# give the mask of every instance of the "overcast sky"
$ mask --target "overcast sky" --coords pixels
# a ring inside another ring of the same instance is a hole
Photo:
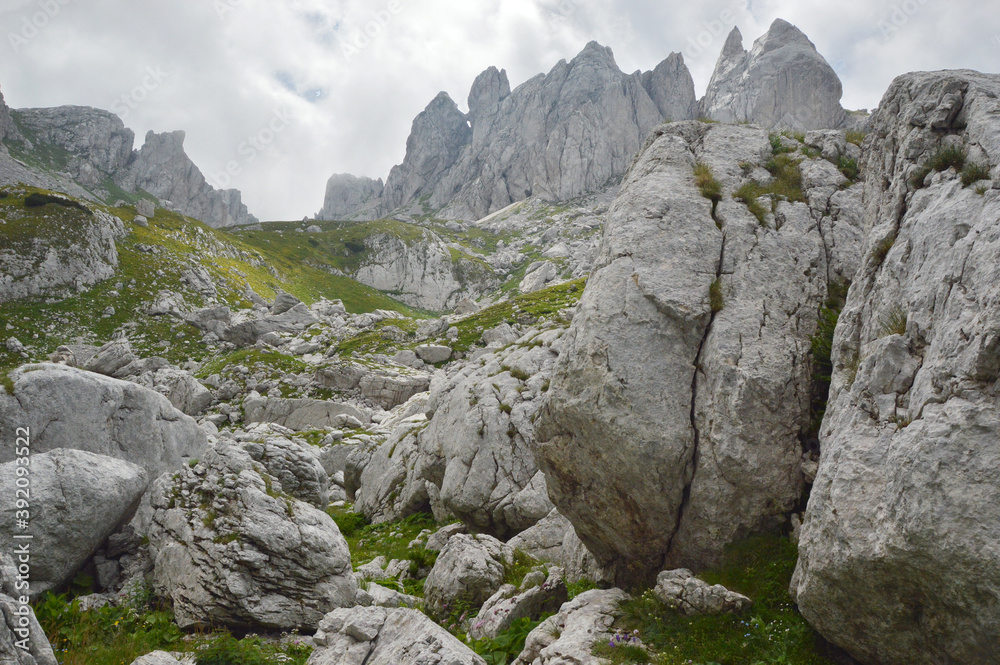
[[[250,210],[264,220],[298,219],[321,209],[326,179],[337,171],[382,178],[402,159],[412,119],[442,89],[465,110],[468,90],[476,75],[491,64],[506,69],[513,87],[573,56],[591,39],[611,47],[623,71],[649,70],[673,51],[681,51],[693,73],[698,96],[703,94],[727,32],[736,24],[744,35],[746,49],[779,16],[803,29],[845,83],[843,105],[850,109],[875,107],[894,76],[912,70],[971,68],[989,72],[1000,70],[1000,13],[994,0],[683,0],[64,0],[0,0],[0,90],[13,108],[77,104],[115,110],[136,133],[138,149],[147,131],[186,130],[185,149],[214,185],[229,183],[242,191]]]

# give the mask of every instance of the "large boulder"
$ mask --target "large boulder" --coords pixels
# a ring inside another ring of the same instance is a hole
[[[602,580],[605,576],[594,557],[578,537],[571,522],[559,513],[557,509],[553,509],[547,516],[532,526],[510,539],[507,543],[509,547],[523,552],[540,561],[552,563],[563,569],[568,580],[574,582],[583,579]]]
[[[568,599],[568,591],[560,569],[554,569],[541,583],[526,589],[520,589],[510,584],[505,584],[485,602],[469,628],[469,636],[477,640],[484,637],[494,638],[510,629],[511,625],[519,619],[537,620],[544,614],[555,614]]]
[[[687,616],[708,615],[743,612],[752,605],[752,601],[747,597],[732,591],[719,584],[711,585],[697,578],[687,568],[661,572],[657,577],[657,583],[653,593],[666,605]]]
[[[314,639],[317,646],[306,665],[485,665],[485,661],[467,646],[417,610],[399,608],[365,607],[335,610],[323,617]]]
[[[154,589],[171,600],[180,627],[223,625],[240,628],[291,629],[314,629],[327,611],[354,605],[357,590],[347,545],[334,521],[324,512],[283,492],[282,485],[236,443],[224,440],[208,451],[200,462],[172,477],[163,475],[151,489],[152,521],[147,533],[154,560]]]
[[[557,614],[540,623],[526,638],[524,649],[512,665],[562,665],[569,662],[578,665],[600,665],[605,661],[591,654],[593,645],[599,641],[606,640],[611,636],[611,626],[621,613],[619,605],[630,597],[622,590],[615,588],[607,590],[593,590],[582,593],[563,605]]]
[[[843,127],[846,115],[840,104],[842,85],[836,73],[806,36],[796,27],[781,19],[775,19],[766,34],[756,40],[750,53],[744,50],[742,36],[738,28],[734,28],[727,39],[704,98],[700,102],[702,115],[723,122],[751,122],[766,128],[780,127],[801,130]]]
[[[513,551],[491,536],[459,534],[452,537],[442,550],[425,582],[425,601],[428,614],[440,620],[459,619],[461,614],[471,616],[478,612],[483,603],[499,590],[503,582],[506,569],[513,561]]]
[[[0,551],[0,662],[12,665],[58,665],[56,658],[45,634],[38,622],[18,575],[16,561]]]
[[[986,166],[995,179],[1000,156],[1000,77],[965,71],[906,74],[893,82],[872,119],[872,137],[866,145],[866,260],[852,287],[834,338],[834,372],[826,417],[820,433],[821,458],[800,538],[800,557],[791,588],[803,616],[825,636],[862,662],[890,665],[944,663],[996,663],[1000,634],[1000,411],[996,388],[1000,356],[1000,207],[996,181],[966,188],[954,168],[935,171],[924,165],[943,148],[967,152],[967,162]]]
[[[837,188],[805,191],[817,204],[779,202],[772,218],[758,219],[730,195],[773,156],[767,132],[757,128],[688,122],[656,128],[626,177],[606,221],[602,251],[573,320],[535,427],[535,459],[545,474],[550,498],[598,560],[623,582],[650,581],[664,567],[702,568],[719,560],[726,545],[754,532],[777,529],[802,499],[804,480],[800,468],[805,436],[810,426],[813,378],[809,354],[819,311],[828,294],[828,282],[838,270],[824,250],[824,226],[860,224],[847,213],[833,219],[819,202],[831,198]],[[709,168],[722,192],[716,205],[700,193],[693,176],[697,162]]]
[[[271,432],[266,428],[260,428],[238,437],[242,442],[242,446],[254,461],[260,463],[269,475],[280,482],[283,491],[299,500],[306,502],[322,510],[328,506],[330,479],[322,463],[317,449],[307,444],[298,442],[278,433]]]
[[[118,459],[76,450],[59,449],[31,455],[29,466],[19,460],[0,465],[0,490],[8,499],[0,509],[0,533],[31,535],[30,549],[37,554],[31,558],[31,574],[30,595],[36,598],[46,591],[67,583],[116,528],[131,517],[148,485],[148,476],[142,467]],[[29,490],[27,529],[23,528],[21,510],[15,501],[18,481],[27,479]],[[16,551],[19,541],[10,540],[2,545],[6,552]]]
[[[244,401],[245,420],[249,423],[274,423],[298,431],[319,429],[342,426],[346,417],[354,418],[363,423],[371,421],[369,414],[354,406],[344,403],[304,398],[296,399],[263,397],[254,391]]]
[[[40,364],[21,367],[10,375],[13,385],[13,396],[0,391],[0,423],[7,440],[14,441],[14,426],[30,428],[32,453],[48,452],[60,448],[82,450],[123,460],[143,467],[151,480],[166,471],[172,471],[190,459],[198,457],[207,445],[207,438],[193,419],[176,410],[163,395],[138,385],[62,365]],[[15,459],[13,446],[0,447],[0,464]]]

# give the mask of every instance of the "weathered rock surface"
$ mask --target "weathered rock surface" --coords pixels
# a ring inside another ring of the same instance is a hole
[[[148,535],[155,560],[154,588],[171,600],[179,626],[217,625],[279,629],[314,628],[329,610],[353,605],[357,591],[347,545],[331,517],[316,508],[283,493],[282,486],[235,443],[223,440],[198,463],[173,478],[165,475],[156,482],[151,492],[153,516]]]
[[[268,431],[267,428],[260,428],[238,437],[243,448],[255,462],[260,463],[271,477],[277,480],[286,493],[321,510],[327,507],[329,500],[330,479],[314,448],[308,445]]]
[[[820,434],[821,458],[799,543],[800,558],[791,588],[801,612],[823,635],[863,662],[884,664],[995,663],[1000,635],[1000,552],[1000,422],[996,384],[1000,361],[1000,272],[1000,198],[996,189],[964,188],[955,171],[933,172],[917,183],[914,173],[942,146],[966,149],[970,162],[990,165],[995,178],[1000,160],[1000,77],[964,71],[907,74],[894,80],[872,120],[873,137],[866,144],[865,261],[851,289],[834,338],[834,373],[827,413]]]
[[[295,399],[262,397],[254,391],[244,401],[245,420],[249,423],[274,423],[297,431],[319,429],[342,426],[347,417],[356,419],[362,423],[370,422],[369,414],[352,405],[338,402],[312,399]]]
[[[544,582],[530,588],[521,590],[511,584],[505,584],[485,602],[470,627],[469,635],[477,640],[483,637],[493,638],[509,629],[514,621],[525,618],[536,620],[546,613],[555,614],[568,599],[568,592],[565,583],[560,576],[562,571],[557,569]]]
[[[71,580],[77,571],[115,529],[133,513],[149,482],[148,474],[140,466],[117,459],[78,450],[58,449],[43,453],[32,451],[29,467],[13,461],[0,465],[0,489],[10,498],[0,509],[0,532],[7,534],[31,534],[31,549],[44,555],[32,557],[30,594],[34,598]],[[26,531],[17,527],[17,508],[15,500],[18,479],[23,477],[30,479],[30,526]],[[12,540],[4,545],[5,550],[12,551],[17,543]],[[28,475],[21,477],[19,469],[27,469]]]
[[[6,236],[0,250],[0,303],[28,297],[45,295],[50,292],[65,293],[68,289],[81,290],[113,276],[118,265],[116,241],[126,234],[124,223],[120,219],[102,211],[87,212],[67,209],[60,215],[72,217],[72,234],[60,225],[44,225],[28,236]],[[6,222],[16,224],[20,216],[28,214],[15,209],[8,213]]]
[[[532,526],[510,539],[507,543],[509,547],[523,552],[538,560],[555,564],[563,569],[568,580],[572,582],[582,579],[599,580],[604,579],[604,573],[577,535],[572,524],[554,508],[547,516]]]
[[[776,19],[764,36],[756,40],[750,53],[744,50],[742,36],[738,28],[734,28],[727,39],[704,98],[699,102],[703,116],[727,123],[751,122],[766,128],[778,127],[805,130],[842,127],[846,115],[840,104],[842,86],[838,76],[807,37],[796,27],[781,19]]]
[[[803,203],[778,203],[774,228],[764,226],[729,195],[747,180],[738,163],[761,165],[772,155],[766,132],[755,128],[677,122],[655,130],[627,176],[608,217],[601,254],[569,330],[536,429],[535,458],[546,477],[549,496],[601,564],[613,567],[617,576],[650,578],[665,567],[702,567],[718,559],[725,545],[753,532],[776,528],[802,496],[801,437],[809,425],[812,378],[808,352],[831,269],[824,247],[823,224],[859,225],[846,211],[837,221]],[[724,191],[716,210],[696,189],[692,174],[696,161],[709,165]],[[714,312],[709,295],[713,288],[718,295]]]
[[[3,425],[3,435],[13,442],[15,426],[31,428],[31,450],[36,454],[63,448],[82,450],[123,460],[143,467],[151,480],[166,471],[172,471],[203,452],[207,444],[206,437],[193,419],[179,412],[162,395],[137,385],[62,365],[25,365],[10,375],[15,388],[12,396],[0,390],[0,421]],[[14,460],[13,447],[0,448],[0,463]]]
[[[533,418],[539,407],[542,393],[556,359],[554,347],[561,335],[561,329],[540,333],[534,331],[524,336],[523,343],[492,353],[434,380],[424,411],[434,413],[430,421],[419,415],[405,420],[370,456],[361,472],[356,508],[375,522],[391,521],[421,510],[431,510],[440,517],[455,515],[472,528],[504,538],[526,529],[550,513],[552,505],[547,496],[544,477],[535,464],[529,444],[534,438]]]
[[[697,578],[687,568],[660,572],[653,593],[668,606],[687,616],[708,615],[743,612],[752,605],[752,601],[747,597],[727,589],[719,584],[711,585]]]
[[[0,551],[0,662],[9,663],[13,665],[57,665],[57,661],[50,645],[31,607],[19,601],[25,600],[25,589],[22,588],[23,582],[18,580],[15,560]]]
[[[5,139],[17,141],[23,140],[11,115],[10,110],[5,101],[2,92],[0,92],[0,145]]]
[[[591,590],[580,594],[560,608],[558,613],[539,624],[527,637],[524,650],[512,665],[560,665],[566,663],[581,665],[600,665],[603,661],[591,653],[593,643],[610,638],[610,627],[620,614],[619,605],[630,597],[624,591],[615,588],[608,590]]]
[[[458,534],[452,537],[441,551],[425,583],[425,603],[429,615],[443,620],[462,609],[475,613],[502,585],[506,566],[512,563],[513,551],[495,538],[485,535]]]
[[[258,318],[249,318],[226,325],[228,318],[223,307],[202,311],[190,321],[197,326],[205,325],[205,331],[214,332],[222,338],[238,346],[249,346],[254,344],[265,335],[269,333],[300,333],[319,320],[304,303],[300,303],[278,314],[267,313]]]
[[[168,200],[184,214],[202,221],[214,227],[258,223],[257,219],[249,213],[242,202],[240,192],[234,189],[218,190],[208,184],[204,176],[183,150],[185,132],[180,131],[158,134],[151,131],[146,134],[144,146],[133,156],[128,166],[117,174],[115,179],[124,190],[132,192],[142,189],[162,200]]]
[[[459,640],[417,610],[369,607],[335,610],[326,615],[319,624],[319,629],[314,639],[317,646],[306,665],[469,665],[485,665],[485,661]]]
[[[51,108],[18,109],[14,113],[34,142],[57,146],[69,154],[69,160],[64,169],[77,181],[87,187],[101,187],[112,176],[127,164],[132,154],[134,134],[117,115],[107,111],[87,107],[73,106],[62,106]]]
[[[378,204],[384,188],[382,179],[375,180],[365,177],[359,177],[349,174],[334,174],[327,182],[325,198],[323,207],[315,217],[319,220],[338,220],[349,219],[359,214],[363,215],[366,211],[371,215],[373,210]]]

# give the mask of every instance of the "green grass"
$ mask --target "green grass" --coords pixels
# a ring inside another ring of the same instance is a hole
[[[703,197],[713,201],[713,212],[715,207],[722,198],[722,184],[715,178],[711,168],[705,163],[699,162],[695,164],[694,173],[695,183]]]
[[[727,665],[756,665],[760,663],[788,665],[830,665],[816,650],[817,635],[796,610],[788,595],[788,587],[797,557],[797,547],[786,538],[777,536],[762,536],[752,538],[729,548],[721,566],[704,572],[700,577],[711,584],[719,583],[752,599],[754,606],[742,615],[729,615],[686,617],[670,609],[649,591],[624,603],[622,616],[614,627],[629,633],[637,629],[642,640],[653,652],[650,662],[660,665],[689,665],[693,663],[723,663]]]
[[[769,137],[769,141],[771,146],[772,155],[777,155],[790,153],[795,151],[795,148],[790,147],[786,147],[781,139],[781,134],[772,133]]]
[[[968,187],[982,180],[990,180],[990,168],[989,164],[981,163],[967,162],[962,171],[961,178],[964,187]]]
[[[535,621],[526,617],[513,621],[510,628],[495,638],[486,638],[470,641],[470,645],[475,652],[484,658],[488,665],[507,665],[515,660],[524,648],[527,635],[550,615],[545,615]]]
[[[889,235],[884,238],[875,245],[872,250],[872,256],[877,265],[881,265],[885,260],[888,254],[894,245],[895,241],[895,235]]]
[[[967,153],[962,147],[943,147],[934,152],[928,159],[914,174],[911,179],[911,185],[916,189],[923,188],[925,178],[933,171],[942,172],[952,168],[961,173],[966,165]]]
[[[860,168],[856,160],[845,156],[841,156],[838,161],[837,166],[841,173],[852,183],[857,181],[860,176]]]
[[[269,665],[279,662],[289,665],[305,665],[313,649],[302,644],[279,645],[268,643],[259,637],[253,636],[242,639],[237,639],[229,634],[222,634],[201,644],[195,660],[196,665]]]
[[[856,130],[848,130],[845,135],[847,142],[852,143],[860,147],[864,140],[867,135],[865,132]]]
[[[769,192],[772,196],[792,202],[807,202],[802,187],[802,179],[799,160],[787,154],[774,155],[764,166],[774,178],[768,188]]]
[[[896,305],[880,318],[879,323],[879,337],[885,337],[896,334],[905,336],[908,320],[907,312],[900,306]]]
[[[829,295],[823,306],[820,308],[817,320],[817,331],[811,338],[812,384],[811,400],[810,435],[818,435],[827,406],[833,370],[832,361],[833,340],[839,317],[845,303],[849,284],[834,282],[828,286]]]
[[[715,314],[723,310],[725,306],[722,282],[720,278],[716,278],[710,285],[709,292],[709,299],[711,312]]]
[[[200,378],[206,378],[214,374],[222,374],[228,368],[240,365],[246,366],[253,373],[257,371],[263,371],[271,378],[277,378],[286,374],[298,374],[306,371],[311,368],[303,361],[296,357],[276,351],[253,347],[242,349],[216,357],[203,365],[196,374]]]
[[[768,189],[755,180],[750,180],[742,185],[732,194],[733,198],[745,204],[749,212],[755,216],[761,226],[767,228],[767,208],[758,199],[769,194]]]

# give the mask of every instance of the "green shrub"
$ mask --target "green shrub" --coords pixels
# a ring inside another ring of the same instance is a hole
[[[879,320],[879,337],[886,337],[894,334],[905,335],[907,326],[908,318],[906,311],[900,306],[896,305]]]
[[[721,278],[717,278],[710,284],[709,294],[710,308],[712,313],[715,314],[723,310],[725,306]]]
[[[550,615],[546,614],[538,620],[531,620],[528,616],[513,621],[509,629],[493,638],[485,638],[471,641],[470,645],[475,652],[484,658],[488,665],[507,665],[515,660],[524,648],[527,635],[545,619]]]
[[[695,183],[702,195],[713,202],[713,211],[716,204],[721,201],[722,193],[722,186],[715,178],[710,167],[706,164],[702,162],[697,162],[694,168]]]
[[[927,160],[914,174],[911,179],[911,185],[917,189],[923,188],[923,182],[928,174],[933,171],[942,172],[951,168],[961,173],[964,169],[967,158],[967,153],[962,147],[942,147],[934,153]]]
[[[866,136],[866,132],[855,130],[848,130],[845,134],[846,142],[852,143],[860,147],[862,144]]]
[[[982,180],[986,180],[990,179],[990,168],[989,164],[969,162],[965,166],[962,171],[961,179],[964,187],[968,187]]]
[[[852,182],[856,182],[860,174],[860,168],[856,160],[845,156],[841,156],[838,161],[837,165],[839,170],[846,178]]]
[[[93,214],[90,209],[78,202],[68,199],[62,197],[38,193],[31,193],[25,199],[24,204],[26,208],[40,207],[48,204],[52,204],[80,210],[89,215]]]
[[[773,155],[778,155],[793,152],[795,148],[785,147],[780,134],[773,133],[769,135],[769,140]]]
[[[341,533],[345,538],[354,535],[363,528],[368,526],[370,523],[367,517],[361,513],[344,511],[331,513],[332,517],[340,530]]]
[[[199,646],[195,661],[197,665],[270,665],[277,662],[285,663],[289,665],[304,665],[312,652],[312,648],[301,644],[282,645],[265,643],[260,637],[249,637],[239,640],[228,634],[223,634]]]
[[[770,193],[777,197],[785,199],[791,202],[805,202],[806,198],[802,188],[802,178],[799,160],[787,154],[774,155],[764,166],[771,173],[774,178],[773,182],[769,185]]]

